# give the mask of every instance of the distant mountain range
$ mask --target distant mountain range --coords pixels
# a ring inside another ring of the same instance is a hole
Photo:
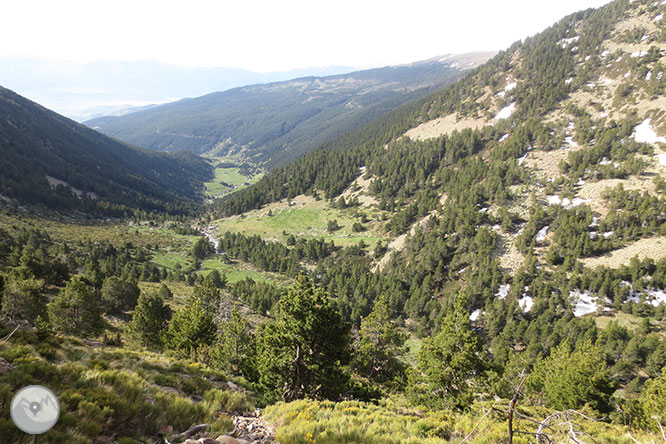
[[[186,99],[118,117],[107,117],[86,121],[87,125],[113,137],[154,150],[165,151],[184,149],[198,154],[209,153],[226,156],[236,155],[258,164],[268,166],[283,165],[307,152],[336,137],[355,129],[404,104],[421,98],[458,79],[468,69],[477,66],[491,57],[494,53],[474,53],[461,55],[449,55],[407,65],[392,66],[324,77],[305,77],[287,81],[242,87],[210,94],[194,99]]]
[[[187,97],[197,97],[208,93],[251,84],[281,81],[306,76],[322,76],[338,74],[352,71],[353,67],[335,66],[302,69],[280,72],[258,73],[236,68],[189,68],[150,61],[132,62],[103,61],[85,64],[53,60],[22,58],[0,59],[0,84],[55,111],[80,122],[98,117],[140,109],[148,105],[161,104]]]
[[[212,176],[212,168],[205,160],[188,153],[158,153],[128,145],[110,138],[55,113],[7,89],[0,87],[0,187],[0,203],[17,201],[23,203],[36,204],[55,209],[80,210],[95,214],[124,216],[138,211],[150,211],[180,213],[194,207],[195,201],[201,201],[202,182]]]

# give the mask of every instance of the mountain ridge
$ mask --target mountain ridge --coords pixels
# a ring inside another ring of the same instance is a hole
[[[184,148],[197,153],[210,152],[220,155],[236,155],[266,166],[283,165],[333,138],[357,127],[400,105],[419,98],[440,86],[454,80],[462,70],[488,56],[488,53],[474,53],[467,56],[454,56],[448,62],[427,61],[414,64],[380,68],[324,77],[304,77],[282,82],[245,86],[192,99],[188,99],[120,117],[96,119],[85,123],[92,127],[135,144],[158,150]]]
[[[53,112],[7,89],[0,87],[0,147],[3,157],[0,185],[5,200],[16,199],[25,203],[40,204],[50,208],[77,209],[123,214],[136,210],[181,212],[201,198],[201,182],[212,174],[212,169],[205,161],[187,153],[159,154],[114,140]]]

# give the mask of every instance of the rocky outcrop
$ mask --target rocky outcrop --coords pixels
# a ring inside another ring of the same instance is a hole
[[[214,438],[210,437],[208,432],[206,431],[207,425],[203,424],[194,427],[180,435],[180,437],[187,437],[183,444],[278,444],[275,440],[275,429],[266,423],[261,415],[261,411],[257,410],[252,416],[234,416],[234,428],[231,433]],[[196,435],[196,439],[191,437]]]

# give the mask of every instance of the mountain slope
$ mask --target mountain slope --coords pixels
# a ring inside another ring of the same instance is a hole
[[[0,58],[0,84],[78,122],[109,115],[133,107],[170,102],[187,97],[197,97],[208,93],[251,84],[281,81],[312,75],[322,76],[351,72],[353,67],[328,67],[304,69],[284,72],[257,73],[235,68],[214,67],[210,68],[190,68],[151,61],[126,62],[118,61],[100,61],[84,64],[64,61],[18,57]]]
[[[257,184],[224,199],[213,211],[224,218],[302,194],[338,199],[367,184],[358,201],[376,202],[362,207],[365,214],[373,214],[373,228],[382,224],[389,243],[388,257],[381,261],[383,274],[398,280],[407,291],[398,291],[396,311],[423,321],[435,318],[439,306],[431,300],[450,297],[455,289],[465,290],[471,310],[479,310],[475,319],[505,319],[509,308],[498,301],[507,297],[519,304],[520,319],[536,320],[547,304],[577,317],[605,311],[638,310],[627,304],[643,302],[654,308],[665,304],[663,280],[652,277],[654,261],[662,260],[661,237],[665,234],[666,114],[662,95],[666,90],[666,39],[660,24],[666,9],[664,2],[618,0],[604,7],[572,14],[537,36],[519,42],[461,80],[426,99],[393,112],[372,123],[331,143],[328,150],[317,150],[288,166],[271,171]],[[352,311],[363,313],[353,295],[373,290],[353,288],[335,296],[351,301]],[[608,266],[595,274],[587,266]],[[544,303],[536,313],[530,313],[533,304]],[[556,298],[547,298],[551,289],[558,289]],[[495,324],[493,335],[504,328]],[[627,262],[634,254],[639,261]]]
[[[269,166],[283,165],[335,137],[357,128],[382,114],[403,104],[416,99],[458,78],[463,70],[488,58],[490,54],[480,53],[434,60],[403,66],[381,68],[327,77],[309,77],[283,82],[243,87],[169,104],[119,117],[108,117],[85,122],[91,127],[122,140],[152,149],[166,151],[184,149],[197,153],[212,152],[219,155],[241,155],[256,163],[265,163]]]
[[[148,211],[181,211],[200,198],[201,183],[212,174],[211,168],[204,160],[190,154],[180,153],[168,154],[156,153],[130,146],[107,137],[44,108],[4,88],[0,88],[0,191],[4,200],[15,199],[23,202],[41,204],[53,208],[100,210],[108,214],[123,214],[131,209],[140,209]]]

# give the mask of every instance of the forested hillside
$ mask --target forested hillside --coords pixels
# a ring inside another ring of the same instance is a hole
[[[54,209],[79,209],[87,212],[117,216],[129,215],[136,211],[181,213],[194,209],[195,202],[202,200],[202,182],[212,177],[212,168],[204,160],[185,152],[165,154],[130,146],[105,136],[48,110],[4,88],[0,88],[0,190],[2,200],[42,205]]]
[[[654,443],[663,441],[666,419],[666,113],[664,107],[666,36],[661,25],[666,2],[617,0],[604,7],[572,14],[538,35],[519,42],[452,85],[341,136],[287,166],[269,171],[259,182],[213,203],[197,219],[135,218],[125,223],[38,218],[26,212],[0,213],[0,284],[6,339],[0,342],[0,403],[7,403],[17,387],[40,382],[53,387],[64,405],[63,421],[36,442],[177,442],[189,438],[212,444],[239,442],[404,444],[485,443]],[[7,420],[0,420],[0,429],[15,442],[22,438]]]
[[[465,70],[487,60],[491,53],[475,53],[401,66],[387,67],[327,77],[306,77],[289,81],[248,86],[210,94],[194,99],[188,99],[120,117],[106,117],[85,122],[91,127],[112,136],[137,145],[159,151],[187,150],[198,154],[207,153],[220,156],[236,156],[263,166],[284,165],[336,137],[354,129],[401,105],[417,99],[458,79]]]

